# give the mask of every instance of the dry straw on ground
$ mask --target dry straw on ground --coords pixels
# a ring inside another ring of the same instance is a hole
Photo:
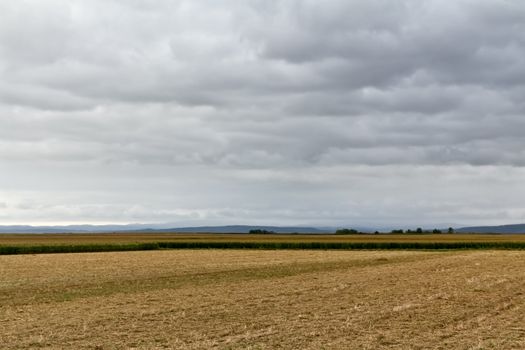
[[[7,349],[47,348],[104,349],[211,349],[525,349],[525,251],[455,251],[447,252],[367,251],[324,251],[174,250],[167,251],[0,256],[0,344]]]

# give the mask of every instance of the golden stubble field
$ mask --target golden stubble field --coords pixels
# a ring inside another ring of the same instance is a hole
[[[231,250],[171,250],[163,251],[0,256],[0,349],[43,348],[48,349],[364,349],[525,349],[525,251],[457,251],[439,252],[405,251],[297,251]]]

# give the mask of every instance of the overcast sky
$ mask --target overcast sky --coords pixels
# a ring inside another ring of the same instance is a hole
[[[236,224],[317,225],[379,225],[493,224],[525,222],[525,3],[517,0],[312,0],[174,1],[152,0],[49,0],[7,1],[0,1],[0,224],[35,224],[167,222],[183,225]]]

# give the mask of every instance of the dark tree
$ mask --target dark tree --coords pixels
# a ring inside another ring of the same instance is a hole
[[[274,231],[270,231],[262,229],[253,229],[249,231],[249,234],[272,234],[276,233]]]
[[[359,232],[358,231],[354,229],[350,229],[344,228],[345,229],[340,229],[336,230],[335,234],[338,235],[344,235],[355,234],[359,234]]]

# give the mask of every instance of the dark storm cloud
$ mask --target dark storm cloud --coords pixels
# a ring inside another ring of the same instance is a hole
[[[525,126],[525,6],[515,1],[496,0],[302,1],[72,1],[48,0],[0,3],[0,162],[5,186],[0,193],[0,210],[10,213],[15,220],[59,218],[61,211],[66,219],[162,221],[172,218],[227,221],[236,216],[247,220],[273,216],[296,222],[319,213],[320,222],[333,222],[351,216],[364,222],[374,217],[373,210],[392,213],[391,221],[424,211],[406,204],[416,190],[425,192],[440,206],[426,209],[432,213],[460,213],[450,220],[471,220],[488,215],[473,186],[489,183],[494,171],[502,178],[493,187],[501,190],[520,175],[525,162],[525,143],[522,137]],[[449,181],[439,184],[456,192],[450,201],[440,198],[440,190],[430,191],[436,170],[450,175]],[[519,218],[521,211],[511,199],[503,211],[508,219]],[[379,169],[366,171],[366,181],[356,169]],[[408,177],[420,184],[414,188],[404,178]],[[98,176],[87,169],[100,169]],[[254,204],[246,204],[248,198],[255,198]],[[480,209],[466,212],[466,206]],[[289,202],[289,210],[279,203]],[[389,201],[390,195],[402,199]]]

